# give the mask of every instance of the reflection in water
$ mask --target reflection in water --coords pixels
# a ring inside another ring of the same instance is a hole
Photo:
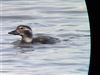
[[[2,19],[2,23],[1,25],[2,29],[0,32],[0,40],[1,38],[0,45],[0,58],[3,60],[0,60],[0,66],[1,64],[0,70],[0,74],[7,75],[71,75],[69,74],[76,75],[87,75],[88,71],[89,64],[90,50],[90,33],[88,17],[86,8],[84,0],[16,0],[2,0],[1,5],[2,3],[2,10],[1,8],[2,13],[0,13]],[[15,26],[22,24],[28,25],[32,28],[33,32],[33,34],[47,34],[53,37],[58,37],[61,41],[60,43],[52,44],[34,44],[30,45],[24,44],[20,44],[19,40],[17,40],[21,38],[18,36],[8,35],[8,32],[11,31],[17,27]]]
[[[18,47],[23,48],[33,48],[33,44],[31,44],[27,43],[29,44],[21,43],[21,40],[18,40],[11,43],[14,45],[14,48]]]

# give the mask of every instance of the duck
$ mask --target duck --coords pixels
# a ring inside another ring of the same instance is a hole
[[[32,30],[31,27],[30,27],[27,25],[18,25],[15,30],[9,32],[7,33],[13,35],[17,35],[21,36],[21,38],[20,42],[22,43],[31,44],[35,43],[44,44],[53,44],[59,42],[57,41],[61,41],[57,38],[56,38],[49,36],[42,35],[38,36],[33,36]]]

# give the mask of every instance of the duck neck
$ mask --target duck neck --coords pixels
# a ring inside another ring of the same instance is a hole
[[[32,43],[33,41],[33,37],[32,33],[27,33],[27,35],[23,35],[22,38],[22,42],[28,43]]]

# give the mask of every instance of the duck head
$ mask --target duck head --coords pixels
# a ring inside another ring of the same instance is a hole
[[[22,42],[31,43],[33,38],[32,37],[32,30],[29,26],[23,25],[18,25],[20,26],[16,26],[18,27],[14,30],[10,32],[7,33],[9,34],[16,35],[20,35],[22,38]]]

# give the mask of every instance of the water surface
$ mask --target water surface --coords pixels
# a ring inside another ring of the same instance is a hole
[[[90,33],[88,17],[85,2],[84,0],[4,0],[0,1],[0,7],[0,11],[2,11],[0,14],[1,21],[0,28],[1,26],[0,35],[0,59],[1,57],[0,63],[1,67],[0,71],[2,75],[87,75],[88,73],[89,64],[90,52]],[[9,35],[8,32],[16,28],[17,25],[21,24],[25,24],[31,26],[32,30],[33,30],[33,34],[39,33],[48,35],[59,38],[62,42],[52,45],[35,45],[34,44],[32,48],[21,48],[11,43],[19,39],[21,38],[18,36]]]

